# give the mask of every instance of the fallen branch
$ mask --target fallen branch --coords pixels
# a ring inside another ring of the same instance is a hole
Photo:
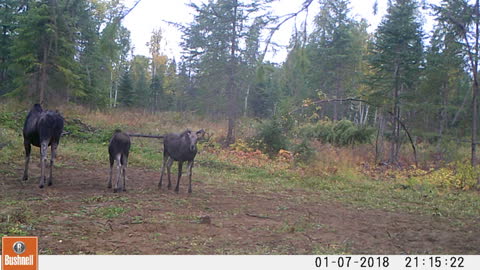
[[[271,219],[270,217],[266,216],[256,215],[254,214],[244,213],[248,216],[257,218],[266,219]]]
[[[127,134],[128,136],[132,137],[136,137],[151,138],[162,139],[166,136],[162,135],[153,135],[137,134]]]

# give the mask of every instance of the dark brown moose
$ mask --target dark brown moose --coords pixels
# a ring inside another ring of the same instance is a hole
[[[31,149],[31,145],[38,147],[40,147],[41,163],[41,175],[39,184],[39,188],[43,188],[45,184],[45,171],[48,146],[51,146],[50,173],[48,181],[48,186],[52,186],[52,172],[57,149],[63,131],[64,123],[64,118],[56,111],[43,110],[40,104],[35,104],[28,114],[24,124],[23,133],[25,152],[25,166],[23,178],[24,181],[28,180],[28,167],[30,159]]]

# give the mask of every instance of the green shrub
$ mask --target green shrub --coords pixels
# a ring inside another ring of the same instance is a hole
[[[307,124],[300,127],[298,133],[303,138],[312,139],[316,139],[324,143],[329,143],[338,146],[347,146],[349,145],[371,143],[370,142],[375,130],[376,129],[367,127],[359,127],[349,120],[343,120],[336,122],[321,120],[314,124]]]
[[[257,140],[261,142],[260,149],[269,155],[273,155],[277,154],[280,149],[287,149],[289,142],[287,136],[285,135],[280,122],[277,118],[263,122],[259,127],[257,136]]]
[[[303,139],[301,143],[297,144],[294,144],[291,149],[295,157],[295,160],[298,161],[303,162],[307,162],[311,160],[315,155],[315,151],[314,150],[310,145],[307,139]]]

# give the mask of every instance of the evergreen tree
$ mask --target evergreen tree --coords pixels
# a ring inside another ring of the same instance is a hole
[[[151,104],[152,107],[152,111],[157,111],[162,109],[162,102],[164,94],[164,85],[163,78],[162,74],[156,74],[152,79],[150,87],[151,94],[149,95],[152,97]]]
[[[8,92],[13,86],[13,82],[14,72],[13,68],[14,60],[12,56],[13,45],[18,27],[20,15],[25,12],[27,8],[26,4],[15,0],[2,0],[0,3],[0,21],[2,25],[0,36],[0,96]]]
[[[469,91],[468,87],[465,83],[468,76],[465,71],[464,54],[460,44],[454,34],[445,23],[440,22],[435,26],[430,43],[430,47],[426,50],[426,58],[425,75],[422,81],[420,91],[416,98],[416,102],[423,115],[429,117],[423,117],[424,121],[416,123],[424,130],[437,130],[437,134],[439,145],[444,135],[452,125],[458,125],[458,118],[464,104],[467,100],[462,97],[468,97],[465,93]]]
[[[135,96],[132,79],[130,74],[130,70],[126,69],[124,73],[119,84],[118,90],[119,94],[119,101],[122,106],[128,107],[132,107],[134,104],[136,98]]]
[[[73,101],[102,106],[107,105],[109,91],[112,98],[115,83],[119,78],[120,62],[125,61],[129,46],[128,31],[120,26],[120,19],[125,16],[123,5],[118,2],[94,1],[80,0],[76,1],[60,0],[53,1],[47,0],[34,1],[30,0],[10,2],[6,0],[1,3],[2,7],[0,17],[5,20],[2,37],[0,41],[0,65],[2,80],[2,85],[8,85],[3,92],[7,92],[8,96],[26,97],[37,102],[43,103],[55,101]]]
[[[252,99],[250,107],[252,108],[253,114],[255,117],[259,117],[263,118],[271,115],[269,110],[273,109],[271,105],[272,98],[268,94],[266,72],[264,66],[260,66],[257,70],[254,88],[254,91],[252,91]]]
[[[400,135],[400,123],[402,116],[402,109],[405,105],[406,97],[410,95],[414,95],[419,81],[419,77],[423,56],[422,29],[418,13],[418,3],[414,0],[397,0],[389,3],[386,15],[379,26],[375,36],[375,40],[373,46],[371,65],[373,69],[373,75],[371,79],[372,85],[378,90],[372,96],[378,104],[385,104],[387,110],[392,112],[392,143],[390,155],[390,163],[397,163],[401,144]]]
[[[131,62],[130,75],[131,73],[132,82],[135,95],[135,100],[134,105],[138,107],[142,107],[146,108],[149,103],[150,99],[150,82],[151,80],[149,72],[149,68],[150,62],[148,58],[144,56],[137,55],[133,57]]]
[[[462,46],[467,58],[467,64],[471,73],[472,98],[471,107],[471,163],[473,167],[478,165],[477,155],[478,121],[478,98],[480,93],[478,74],[478,66],[480,47],[480,1],[477,0],[473,3],[467,0],[443,0],[440,6],[434,6],[439,21],[446,23],[455,35],[458,41]],[[480,186],[480,178],[478,178],[478,186]]]
[[[315,18],[315,31],[310,35],[308,47],[309,63],[311,63],[308,79],[313,90],[319,90],[331,97],[338,98],[345,98],[347,93],[353,88],[353,84],[357,81],[360,74],[357,72],[359,64],[359,60],[358,55],[362,55],[362,48],[355,41],[353,36],[358,26],[349,15],[350,11],[350,0],[331,1],[327,0],[320,0],[320,12]],[[332,116],[333,120],[339,120],[345,116],[345,112],[339,103],[335,102],[331,105],[333,111]]]
[[[195,11],[194,21],[188,26],[184,28],[182,46],[185,53],[185,61],[191,71],[196,77],[200,91],[202,106],[198,109],[205,110],[211,114],[226,114],[228,119],[228,125],[225,145],[229,145],[235,141],[235,134],[236,120],[240,114],[241,90],[246,83],[241,78],[242,74],[249,74],[252,78],[254,73],[246,71],[244,64],[258,56],[258,48],[254,47],[258,43],[254,35],[262,24],[261,19],[253,19],[254,14],[260,11],[267,1],[214,0],[202,5],[189,4]],[[245,54],[245,44],[249,46]],[[250,29],[252,35],[248,38]]]

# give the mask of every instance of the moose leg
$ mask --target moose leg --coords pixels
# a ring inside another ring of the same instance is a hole
[[[160,180],[158,186],[161,190],[162,184],[162,183],[164,172],[167,162],[169,158],[168,156],[164,154],[162,167],[161,172]]]
[[[122,157],[122,163],[123,179],[123,190],[125,193],[126,189],[126,169],[128,161],[128,157],[124,156],[123,154]]]
[[[176,186],[175,191],[177,194],[179,191],[179,185],[182,173],[182,169],[183,161],[178,161],[178,177]]]
[[[24,181],[28,180],[28,169],[30,158],[31,150],[31,146],[29,142],[24,142],[25,152],[25,165],[23,179]]]
[[[45,183],[45,167],[46,163],[47,155],[48,142],[42,142],[40,147],[41,165],[41,174],[40,179],[39,188],[43,188]]]
[[[173,159],[169,157],[167,164],[167,168],[168,180],[168,184],[167,188],[170,190],[172,185],[171,184],[171,166],[172,166],[174,161]]]
[[[50,174],[48,182],[48,186],[51,186],[53,182],[52,181],[53,178],[52,173],[53,171],[54,161],[56,157],[56,153],[58,144],[56,143],[52,143],[51,146],[51,152],[50,169]]]
[[[189,184],[188,193],[192,193],[192,184],[191,186],[192,180],[192,171],[194,163],[193,159],[192,161],[188,161],[187,170],[188,170]]]
[[[119,187],[121,174],[121,157],[119,153],[116,157],[117,165],[117,171],[115,183],[114,189],[114,193],[117,193],[115,192],[119,191]]]
[[[110,165],[110,169],[109,178],[107,186],[108,189],[112,188],[112,179],[113,169],[114,161],[115,161],[113,156],[111,154],[109,157]]]

